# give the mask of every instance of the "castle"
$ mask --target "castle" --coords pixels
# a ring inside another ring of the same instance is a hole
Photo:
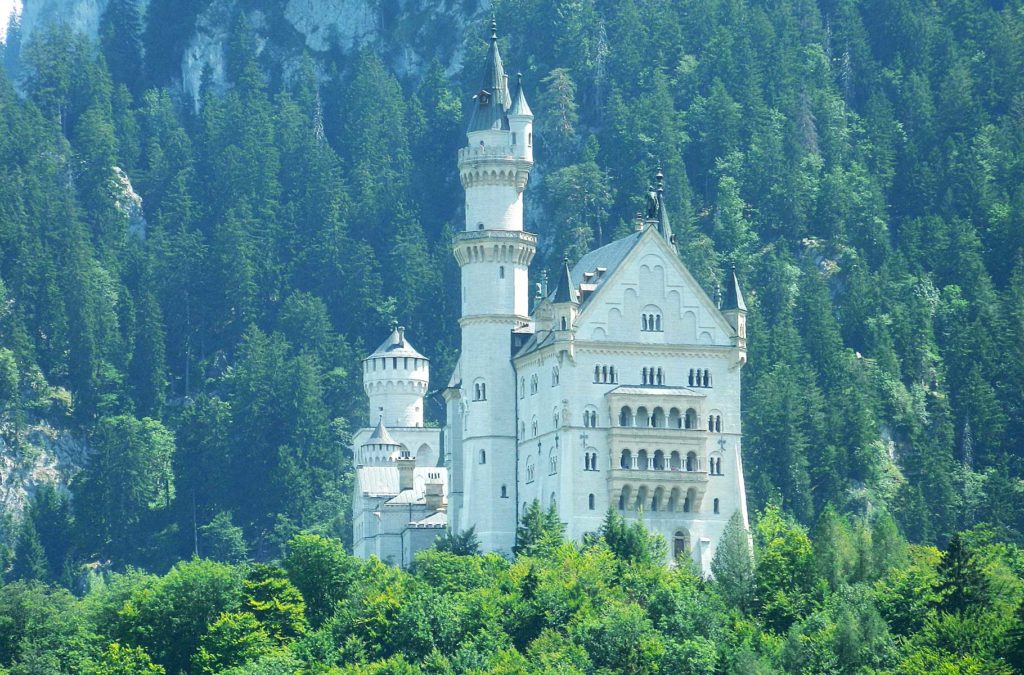
[[[483,82],[473,101],[465,147],[458,151],[458,167],[465,192],[466,228],[453,239],[454,254],[461,269],[461,354],[443,394],[448,419],[443,431],[423,427],[423,398],[427,391],[429,363],[397,328],[364,363],[364,383],[376,428],[361,429],[355,436],[354,553],[405,565],[447,527],[459,532],[473,527],[483,550],[510,554],[519,520],[533,499],[546,508],[554,504],[570,538],[578,540],[599,528],[609,506],[666,537],[670,559],[687,554],[706,572],[727,521],[738,511],[745,526],[747,519],[741,452],[740,371],[746,360],[746,309],[734,269],[729,275],[720,302],[709,298],[678,258],[660,176],[633,233],[585,255],[573,267],[565,262],[550,293],[541,287],[530,301],[529,267],[536,250],[536,236],[523,230],[523,195],[533,163],[532,115],[519,78],[510,94],[493,23]]]

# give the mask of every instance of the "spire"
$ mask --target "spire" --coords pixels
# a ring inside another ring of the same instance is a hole
[[[517,78],[516,89],[511,100],[511,105],[507,115],[512,116],[516,115],[533,117],[532,112],[526,100],[522,84],[522,73],[517,73]]]
[[[486,58],[483,76],[479,91],[475,94],[468,128],[469,132],[493,129],[509,129],[506,113],[510,100],[507,85],[507,80],[498,48],[496,20],[492,19],[490,45]]]
[[[568,261],[568,258],[563,258],[563,270],[559,277],[558,282],[553,299],[553,303],[576,302],[575,295],[572,286],[571,274]]]
[[[667,207],[664,196],[664,176],[660,166],[655,177],[657,181],[658,228],[660,233],[669,244],[674,244],[674,238],[669,220]]]
[[[722,311],[733,310],[747,311],[745,304],[737,277],[735,264],[732,264],[726,284],[724,296],[721,306]]]

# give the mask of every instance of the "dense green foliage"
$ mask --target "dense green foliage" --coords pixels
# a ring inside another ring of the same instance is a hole
[[[996,573],[963,557],[972,546],[954,534],[981,525],[1006,547],[1024,541],[1024,77],[1024,6],[1019,1],[923,3],[886,0],[671,0],[505,0],[495,4],[506,62],[522,68],[536,118],[537,165],[528,195],[528,226],[542,237],[535,275],[628,231],[656,166],[663,166],[680,255],[710,294],[733,261],[749,295],[750,364],[744,369],[745,467],[751,506],[768,509],[757,525],[764,560],[755,576],[740,558],[720,563],[735,575],[713,593],[758,624],[728,623],[728,632],[666,645],[652,599],[608,571],[620,559],[644,566],[653,545],[625,523],[608,523],[603,554],[561,548],[561,529],[540,509],[523,523],[522,556],[600,572],[613,606],[570,623],[581,597],[551,592],[530,635],[421,628],[461,665],[513,646],[530,658],[615,668],[614,658],[757,668],[758,658],[813,672],[863,659],[856,640],[880,640],[891,648],[892,635],[920,634],[937,650],[955,635],[972,633],[972,653],[993,655],[995,635],[957,612],[987,596],[1008,617],[1018,600],[977,581]],[[454,153],[464,140],[462,108],[478,79],[483,39],[469,39],[464,69],[451,75],[434,62],[416,82],[398,82],[375,52],[311,56],[285,75],[241,14],[233,24],[224,92],[207,86],[195,108],[167,88],[202,1],[152,0],[148,23],[133,0],[111,1],[97,45],[56,27],[21,48],[16,81],[0,69],[0,435],[27,467],[29,434],[42,421],[88,440],[93,459],[69,489],[39,489],[20,523],[4,520],[0,560],[9,578],[74,584],[85,562],[163,571],[190,555],[236,564],[277,559],[297,531],[348,537],[349,429],[364,422],[358,358],[397,319],[405,324],[443,382],[457,352],[458,273],[447,244],[463,217]],[[305,599],[310,634],[283,616],[272,620],[243,604],[245,568],[190,562],[160,579],[131,576],[84,603],[105,621],[58,609],[72,598],[18,583],[5,591],[61,615],[62,640],[119,627],[86,656],[113,673],[162,666],[216,670],[255,657],[278,660],[280,642],[299,639],[306,659],[328,644],[348,658],[426,659],[430,649],[397,657],[389,629],[419,577],[375,569],[368,582],[341,553],[297,549],[321,570],[284,568]],[[188,644],[162,645],[160,587],[186,582],[223,585],[187,630]],[[544,587],[544,569],[483,559],[494,577],[463,592],[501,597],[520,576]],[[939,569],[932,549],[916,549],[890,573],[878,568],[903,552],[901,537],[959,551]],[[653,583],[710,593],[682,573],[646,572]],[[615,646],[624,625],[651,638],[631,651]],[[452,533],[443,545],[452,553],[473,550],[472,534]],[[884,584],[872,610],[866,590],[843,590],[849,580]],[[942,574],[971,581],[969,592],[936,580]],[[918,651],[916,668],[931,668],[938,651]],[[492,606],[461,621],[510,613]],[[816,530],[811,541],[788,518]],[[113,622],[129,608],[143,618]],[[133,211],[128,180],[143,204]]]
[[[892,538],[893,519],[883,512],[867,520],[823,513],[812,534],[773,505],[757,518],[752,545],[744,532],[715,556],[716,580],[702,580],[686,562],[669,569],[663,563],[664,542],[610,511],[602,528],[582,545],[561,540],[538,506],[520,529],[521,553],[513,560],[432,548],[418,554],[411,572],[349,556],[340,541],[310,534],[299,534],[287,544],[280,564],[229,564],[197,559],[179,563],[162,577],[134,571],[91,575],[89,589],[80,600],[63,590],[23,580],[0,587],[0,666],[13,674],[43,672],[156,673],[520,673],[660,673],[704,675],[781,672],[834,673],[1008,673],[1020,666],[1024,645],[1024,550],[995,541],[990,530],[976,529],[955,538],[946,552]],[[745,575],[725,575],[744,567]]]

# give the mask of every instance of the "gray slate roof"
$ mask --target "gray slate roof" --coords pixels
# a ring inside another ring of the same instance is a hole
[[[506,77],[498,48],[496,22],[492,21],[490,45],[486,58],[484,72],[479,92],[475,95],[468,127],[468,132],[496,129],[509,130],[509,125],[506,111],[511,102],[507,87]]]
[[[412,347],[412,346],[405,337],[404,328],[400,326],[395,328],[389,336],[367,359],[381,356],[396,357],[405,357],[425,359],[425,357]]]
[[[368,439],[363,445],[387,445],[400,447],[399,443],[393,439],[383,422],[383,417],[381,416],[376,427]]]
[[[532,112],[526,100],[522,84],[522,73],[517,73],[517,82],[515,92],[512,96],[511,105],[508,111],[509,116],[519,115],[533,117]]]
[[[736,273],[735,265],[732,265],[726,285],[721,308],[723,311],[736,309],[746,311],[747,309],[742,294]]]

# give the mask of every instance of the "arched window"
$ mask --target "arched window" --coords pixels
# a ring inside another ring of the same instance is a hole
[[[486,464],[486,450],[482,449],[479,452],[479,463],[482,464]]]
[[[657,470],[665,470],[664,453],[662,450],[659,449],[655,451],[653,461],[653,468]]]
[[[642,370],[642,382],[643,386],[648,384],[648,372],[646,367],[645,366]]]
[[[532,437],[536,437],[538,434],[538,421],[536,417],[534,417],[531,423],[531,427]]]
[[[508,486],[503,484],[501,487],[501,490],[500,494],[501,498],[508,498],[507,487]]]
[[[557,386],[559,383],[559,370],[556,365],[552,370],[551,380],[552,386]]]
[[[638,427],[644,428],[648,428],[650,425],[650,417],[648,412],[645,407],[641,407],[637,409],[635,422]]]
[[[713,415],[708,417],[708,430],[709,432],[713,432],[714,430],[714,417]]]
[[[625,449],[621,451],[620,460],[620,469],[629,469],[633,468],[632,455],[631,451],[629,449]]]
[[[617,383],[617,376],[616,371],[614,366],[609,367],[610,377],[610,382],[613,383]]]
[[[689,513],[691,508],[690,496],[688,495],[684,498],[683,507],[683,512]]]
[[[642,314],[641,317],[642,321],[642,325],[641,330],[645,332],[649,330],[648,325],[648,315],[646,314]]]
[[[657,378],[656,385],[664,385],[664,377],[663,368],[659,367],[656,372]]]
[[[619,420],[619,427],[629,427],[633,426],[634,422],[633,416],[631,408],[627,406],[623,406],[620,411]]]
[[[620,494],[618,502],[618,508],[620,511],[624,510],[626,497],[625,494]]]
[[[686,460],[686,471],[691,472],[697,470],[697,458],[695,453],[691,451],[692,452],[687,453]]]
[[[505,277],[505,270],[504,266],[499,266],[499,279],[504,279]]]
[[[486,385],[484,381],[478,379],[474,384],[474,401],[482,401],[486,400]]]
[[[670,458],[670,464],[669,468],[674,471],[680,471],[682,467],[681,457],[679,451],[672,451]]]
[[[590,458],[590,454],[589,453],[585,453],[584,457],[585,461],[585,471],[587,471],[591,470]]]
[[[565,316],[561,317],[561,330],[564,330],[563,331],[568,329],[567,323],[567,319]]]
[[[697,429],[697,415],[696,411],[692,408],[686,410],[685,417],[684,429]]]
[[[553,475],[557,473],[557,456],[553,448],[549,453],[549,474]]]
[[[688,386],[692,387],[694,386],[695,376],[695,372],[693,368],[689,369],[688,380]]]
[[[535,374],[531,376],[530,389],[530,394],[533,395],[537,394],[538,388],[538,376]]]
[[[519,426],[519,437],[518,437],[520,441],[524,440],[526,436],[525,437],[526,431],[525,422],[520,421]]]
[[[713,501],[713,510],[714,514],[719,514],[720,512],[720,502],[719,498],[715,498]]]
[[[591,466],[593,471],[599,471],[598,464],[598,456],[596,452],[591,453]]]
[[[601,382],[601,365],[595,365],[594,378],[595,383]]]
[[[720,415],[716,415],[715,420],[715,431],[717,432],[721,432],[722,430],[722,426],[721,417]]]
[[[690,549],[689,536],[686,530],[679,530],[675,532],[673,540],[673,557],[676,559],[689,554]]]
[[[592,492],[588,497],[588,506],[589,510],[595,510],[595,496]]]
[[[529,483],[533,482],[535,479],[535,464],[532,457],[528,457],[526,465],[526,482]]]
[[[641,449],[637,454],[637,468],[644,470],[649,469],[649,460],[647,452],[645,449]]]
[[[519,398],[521,399],[525,398],[526,388],[525,378],[521,378],[519,385]]]

